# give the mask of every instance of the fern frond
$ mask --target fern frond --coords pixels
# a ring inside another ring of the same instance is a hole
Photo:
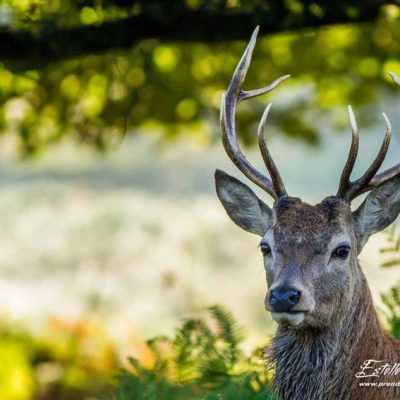
[[[253,358],[245,357],[241,351],[239,346],[244,337],[242,331],[231,315],[221,307],[215,306],[209,309],[209,318],[203,319],[187,319],[177,331],[173,339],[163,338],[156,338],[147,342],[155,360],[153,368],[145,368],[137,359],[130,359],[130,369],[121,370],[117,377],[115,389],[108,399],[113,400],[241,400],[269,399],[266,373]]]
[[[400,248],[400,231],[394,223],[390,228],[384,231],[386,235],[386,239],[388,246],[381,248],[380,251],[381,254],[386,254],[388,258],[381,262],[381,267],[388,268],[400,265],[400,254],[399,256]]]

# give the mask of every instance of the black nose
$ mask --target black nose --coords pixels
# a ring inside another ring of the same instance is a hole
[[[269,298],[269,303],[273,311],[278,312],[288,312],[295,306],[299,303],[301,292],[297,290],[290,288],[281,287],[276,289],[271,290]]]

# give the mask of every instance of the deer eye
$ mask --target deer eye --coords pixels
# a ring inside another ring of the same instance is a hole
[[[271,248],[268,243],[261,243],[260,246],[262,254],[265,256],[271,253]]]
[[[343,260],[347,258],[350,252],[350,247],[346,245],[342,245],[342,246],[337,247],[332,254],[332,256],[338,258],[343,259]]]

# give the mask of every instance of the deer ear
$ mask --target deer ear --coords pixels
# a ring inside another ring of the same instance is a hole
[[[267,230],[272,224],[272,210],[256,196],[256,195],[248,186],[226,173],[220,170],[215,170],[215,181],[217,194],[227,213],[234,222],[243,229],[249,232],[263,236]]]
[[[400,212],[400,176],[395,176],[370,192],[364,201],[357,210],[352,213],[355,221],[356,233],[360,241],[362,247],[371,235],[386,228],[396,219]]]

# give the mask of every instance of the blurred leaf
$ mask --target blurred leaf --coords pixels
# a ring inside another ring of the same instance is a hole
[[[224,400],[255,399],[260,398],[269,399],[266,374],[256,357],[246,358],[238,348],[242,339],[241,330],[236,324],[231,315],[217,305],[209,309],[209,319],[189,319],[177,330],[174,339],[156,339],[149,342],[156,361],[152,368],[145,368],[137,359],[130,359],[130,369],[122,370],[117,378],[117,384],[109,399],[128,400],[166,400],[170,399],[179,400],[195,399],[210,400]]]
[[[129,133],[161,131],[161,141],[170,142],[185,135],[206,145],[220,138],[218,119],[221,94],[227,87],[237,63],[246,45],[245,41],[232,41],[225,43],[185,43],[152,39],[138,42],[133,49],[123,50],[111,49],[96,55],[84,54],[80,57],[46,63],[44,55],[35,55],[36,64],[24,71],[25,54],[18,54],[12,64],[0,65],[0,125],[3,135],[16,135],[22,156],[39,154],[50,145],[66,138],[86,143],[101,151],[117,145]],[[293,77],[267,97],[276,103],[269,122],[278,132],[318,146],[321,126],[343,127],[334,117],[335,108],[351,103],[358,107],[368,104],[369,112],[362,115],[360,126],[372,125],[378,117],[378,98],[394,89],[387,75],[388,70],[399,71],[400,40],[399,7],[393,4],[387,5],[382,2],[380,16],[370,23],[322,27],[295,33],[287,31],[283,20],[280,33],[259,39],[244,88],[252,88],[264,86],[280,75],[291,73]],[[96,2],[85,0],[68,1],[15,0],[5,2],[0,12],[6,25],[18,31],[45,32],[82,25],[94,26],[105,21],[118,21],[132,15],[164,16],[166,4],[161,1],[107,0]],[[281,9],[273,2],[243,1],[228,2],[221,0],[211,2],[175,0],[167,5],[170,13],[186,10],[198,10],[208,13],[222,12],[229,16],[238,11],[250,14],[282,12],[289,17],[317,20],[336,10],[351,20],[366,12],[363,7],[346,7],[344,3],[328,5],[318,1],[309,6],[297,1],[286,2]],[[256,125],[267,100],[261,97],[239,106],[237,114],[238,134],[245,144],[254,145]],[[61,43],[69,49],[80,45],[75,43]],[[98,39],[107,34],[99,30]]]

